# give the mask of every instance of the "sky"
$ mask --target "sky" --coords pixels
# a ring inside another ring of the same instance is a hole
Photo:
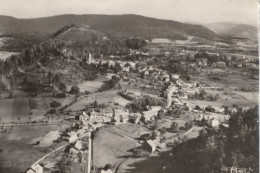
[[[162,19],[177,20],[175,21],[194,23],[203,24],[219,22],[242,23],[257,26],[258,24],[258,10],[259,4],[258,0],[0,0],[0,15],[5,15],[20,18],[33,18],[51,16],[63,14],[136,14]]]

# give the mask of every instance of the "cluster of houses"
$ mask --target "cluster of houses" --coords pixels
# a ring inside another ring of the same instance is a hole
[[[75,116],[75,120],[76,119],[80,121],[84,124],[86,125],[93,124],[103,124],[107,123],[117,125],[124,123],[131,122],[135,124],[136,124],[140,123],[141,117],[146,116],[139,113],[130,113],[129,110],[124,108],[120,106],[112,106],[114,107],[110,107],[100,108],[92,110],[88,113],[84,112],[84,111],[79,115]]]
[[[74,162],[79,162],[84,163],[86,162],[87,148],[87,143],[86,141],[78,140],[75,142],[66,149],[68,150],[66,150],[71,158]]]
[[[214,112],[212,112],[200,110],[193,110],[195,109],[191,110],[197,114],[195,114],[196,116],[192,118],[196,121],[200,121],[198,122],[205,121],[209,127],[218,128],[221,123],[224,126],[228,127],[227,121],[229,120],[230,116],[231,115],[225,114],[225,109],[223,107],[211,106],[210,107],[216,111]],[[233,110],[232,108],[232,112],[234,112],[236,111],[235,107]],[[204,110],[206,110],[207,106]]]

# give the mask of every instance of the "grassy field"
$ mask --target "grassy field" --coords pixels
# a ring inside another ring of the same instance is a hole
[[[243,75],[244,72],[247,72],[243,69],[209,69],[211,70],[204,69],[203,71],[197,79],[197,81],[202,83],[204,87],[205,85],[217,88],[222,88],[223,90],[224,91],[205,89],[206,93],[213,94],[211,95],[219,94],[220,98],[216,101],[213,102],[204,100],[189,100],[185,102],[189,102],[192,105],[199,105],[203,107],[207,106],[208,105],[215,106],[219,106],[221,107],[222,105],[231,106],[235,104],[242,107],[251,107],[257,105],[258,105],[259,87],[259,81],[257,80],[250,79],[248,75]],[[218,76],[219,76],[219,80],[213,80],[209,79],[206,73],[209,73],[209,71]],[[256,91],[254,92],[243,92],[239,90],[242,88],[252,89]]]
[[[81,83],[77,86],[79,87],[81,92],[90,91],[88,92],[93,92],[97,91],[101,88],[105,81],[108,81],[111,77],[111,75],[109,74],[105,74],[107,75],[101,75],[96,79],[92,81],[86,81],[82,83]]]
[[[55,100],[56,101],[60,102],[63,106],[69,103],[74,99],[71,95],[70,97],[59,99],[60,98],[46,97],[38,97],[32,98],[26,97],[7,99],[0,99],[0,117],[3,123],[4,122],[27,122],[29,119],[32,120],[36,119],[40,117],[46,113],[50,108],[50,103]]]
[[[141,133],[147,131],[146,129],[138,125],[130,124],[123,124],[118,127],[112,126],[107,126],[100,129],[95,135],[93,146],[94,148],[94,155],[93,157],[94,165],[100,168],[104,167],[105,165],[109,163],[113,165],[114,171],[122,163],[130,157],[132,157],[132,153],[130,150],[139,146],[139,145],[138,141],[134,139],[138,137],[139,137]]]
[[[88,105],[94,102],[94,101],[98,101],[98,103],[117,103],[123,106],[131,102],[118,95],[116,90],[108,90],[110,91],[105,91],[97,93],[94,93],[87,96],[85,96],[81,98],[74,104],[66,109],[67,110],[77,111],[78,110],[84,109],[86,105]]]
[[[13,55],[15,55],[19,53],[14,52],[0,51],[0,60],[5,60]],[[1,48],[1,44],[0,42],[0,46]]]
[[[31,143],[32,140],[38,138],[45,136],[50,131],[56,130],[60,131],[64,130],[71,125],[65,124],[63,125],[59,125],[29,126],[18,126],[14,127],[7,133],[0,133],[0,170],[1,173],[16,173],[24,170],[42,156],[46,154],[44,150],[49,148],[38,148],[34,147]],[[57,148],[55,146],[60,144],[55,144],[51,147]]]

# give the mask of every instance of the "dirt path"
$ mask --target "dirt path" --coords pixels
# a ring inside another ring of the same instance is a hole
[[[71,143],[66,143],[68,144],[65,144],[48,153],[39,159],[30,166],[32,166],[37,164],[44,160],[44,159],[50,155],[54,154],[55,152],[61,149],[70,144]],[[80,139],[86,136],[88,136],[89,132],[86,133],[76,139]]]

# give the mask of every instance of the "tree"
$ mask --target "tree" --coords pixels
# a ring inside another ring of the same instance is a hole
[[[163,127],[159,130],[161,134],[165,134],[166,132],[166,127]]]
[[[70,90],[70,93],[73,94],[78,95],[80,92],[80,90],[78,86],[72,86]]]
[[[174,122],[173,122],[170,128],[172,131],[178,131],[178,123]]]
[[[55,108],[56,107],[60,107],[61,105],[62,104],[56,101],[54,101],[50,103],[50,107]]]
[[[48,112],[51,114],[55,114],[57,112],[56,109],[52,109]]]
[[[65,83],[61,82],[60,82],[58,86],[59,90],[60,90],[64,92],[67,90],[67,87]]]
[[[158,135],[156,131],[153,131],[151,137],[152,140],[156,139]]]
[[[193,125],[192,121],[189,121],[185,123],[186,130],[187,130],[191,129]]]

